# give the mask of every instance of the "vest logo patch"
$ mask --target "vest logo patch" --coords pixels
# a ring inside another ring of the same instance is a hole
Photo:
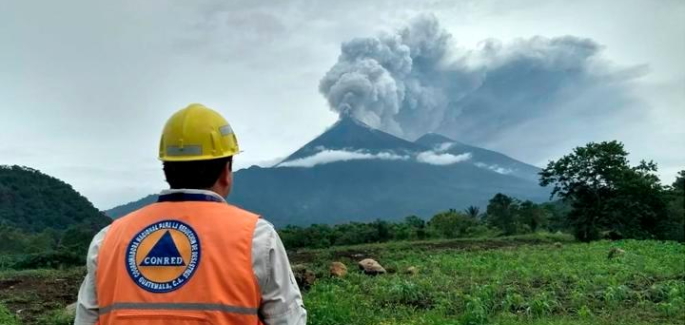
[[[127,248],[126,261],[126,268],[133,281],[144,290],[155,293],[164,293],[173,291],[178,289],[190,280],[199,265],[201,253],[199,239],[195,231],[188,225],[182,222],[174,220],[164,220],[150,225],[141,230],[131,241]]]

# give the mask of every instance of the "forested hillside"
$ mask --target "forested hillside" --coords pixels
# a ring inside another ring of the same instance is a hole
[[[69,184],[31,168],[16,166],[0,166],[0,243],[0,266],[32,267],[51,266],[70,264],[81,264],[82,260],[92,236],[100,229],[112,221],[93,206],[88,200],[73,189]]]
[[[63,230],[75,224],[81,224],[96,227],[101,227],[109,223],[108,218],[94,207],[88,200],[73,189],[69,184],[30,168],[17,166],[0,166],[0,223],[28,232],[40,232],[47,228],[52,228],[58,230]]]

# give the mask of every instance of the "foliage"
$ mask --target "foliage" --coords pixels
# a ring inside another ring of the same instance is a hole
[[[637,242],[627,241],[614,244],[604,242],[588,245],[569,245],[560,251],[552,246],[525,247],[514,250],[461,252],[425,250],[429,247],[439,247],[449,242],[436,242],[423,245],[398,243],[360,246],[310,252],[316,254],[312,267],[323,273],[332,257],[343,255],[347,250],[372,252],[382,264],[390,263],[399,269],[415,264],[423,271],[419,275],[410,277],[400,274],[372,278],[352,273],[345,279],[324,279],[317,283],[305,296],[312,324],[455,324],[459,323],[546,324],[609,324],[613,323],[634,324],[676,324],[683,307],[681,296],[683,267],[679,262],[679,255],[685,253],[682,245],[653,242]],[[620,263],[606,260],[605,254],[615,244],[630,252]]]
[[[72,325],[74,322],[74,316],[70,313],[67,312],[63,309],[58,309],[51,312],[38,318],[36,324],[37,325]]]
[[[509,236],[519,234],[534,233],[541,230],[566,231],[566,210],[563,203],[556,202],[541,204],[536,204],[530,201],[523,202],[499,193],[491,199],[486,214],[480,214],[479,207],[471,206],[463,212],[452,209],[436,214],[428,222],[416,216],[407,216],[403,222],[390,222],[379,220],[369,223],[354,222],[330,226],[315,224],[308,227],[288,226],[278,231],[285,246],[290,249],[307,248],[324,248],[332,246],[349,245],[395,241],[488,237],[499,235]],[[555,220],[553,225],[549,220]]]
[[[382,243],[309,250],[291,255],[291,262],[304,264],[317,274],[327,274],[330,261],[341,261],[350,266],[358,259],[349,253],[371,255],[383,265],[401,270],[414,265],[420,270],[418,274],[410,275],[400,272],[373,277],[352,271],[344,278],[321,277],[304,295],[310,325],[420,324],[424,325],[463,324],[541,325],[546,324],[568,325],[613,324],[640,325],[653,324],[676,325],[685,321],[685,267],[682,263],[685,245],[673,242],[623,240],[614,242],[600,241],[589,244],[573,243],[570,237],[540,232],[535,234],[487,239],[463,239]],[[8,306],[14,312],[27,304],[47,306],[34,311],[33,317],[27,318],[26,311],[21,313],[26,325],[70,324],[70,316],[63,312],[63,304],[74,300],[85,268],[58,270],[39,270],[0,272],[0,282],[15,279],[34,279],[36,292],[28,292],[17,301],[17,292],[0,290],[0,301],[13,300]],[[45,298],[44,293],[49,285],[68,282],[69,291],[54,290],[49,297],[56,299],[68,296],[62,304]],[[626,254],[620,259],[606,259],[606,253],[615,247],[625,250]],[[563,248],[555,247],[554,242],[564,242]]]
[[[0,304],[0,324],[7,325],[19,325],[19,322],[13,314],[1,303]]]
[[[470,217],[474,219],[477,219],[481,217],[480,212],[480,208],[476,206],[469,206],[468,208],[464,210],[464,213]]]
[[[435,215],[428,223],[429,227],[434,234],[438,234],[436,238],[456,238],[471,237],[474,233],[479,223],[477,220],[455,210],[449,210],[449,211]]]
[[[511,235],[516,233],[517,225],[516,215],[519,208],[519,204],[518,201],[503,194],[498,193],[490,200],[487,209],[487,221],[490,225],[498,228],[502,230],[504,235]]]
[[[68,184],[29,168],[16,166],[0,166],[0,243],[0,269],[12,268],[19,269],[42,267],[64,267],[81,265],[90,242],[95,233],[111,221],[96,209],[83,197],[71,188]]]
[[[563,226],[552,229],[548,227],[549,221],[553,215],[554,211],[552,207],[549,203],[540,205],[528,200],[523,202],[498,192],[489,202],[485,218],[485,222],[490,226],[501,230],[503,235],[511,235],[531,232],[535,232],[542,229],[555,230],[562,230]],[[560,215],[559,218],[565,219],[565,215]]]
[[[65,250],[61,250],[59,251],[24,255],[18,258],[16,262],[12,264],[11,268],[20,270],[27,269],[38,269],[53,268],[62,269],[68,267],[83,265],[85,264],[85,254],[81,254]]]
[[[590,143],[583,147],[576,147],[572,153],[550,163],[541,173],[540,185],[553,187],[552,196],[558,196],[571,204],[572,208],[568,216],[568,221],[578,239],[584,241],[600,239],[603,233],[622,238],[649,238],[670,239],[665,232],[665,223],[668,219],[667,200],[666,191],[655,174],[657,167],[653,162],[642,161],[637,166],[631,167],[628,162],[628,153],[620,142],[612,141],[599,143]]]
[[[285,246],[290,249],[301,248],[323,248],[331,246],[350,245],[394,241],[417,240],[423,240],[431,238],[463,238],[484,236],[494,232],[483,225],[480,221],[455,210],[450,210],[436,215],[427,222],[416,216],[407,216],[403,222],[391,222],[379,220],[369,223],[352,222],[333,226],[316,224],[309,227],[288,226],[279,230],[279,234]]]
[[[307,255],[312,257],[310,267],[318,273],[325,273],[331,260],[348,252],[370,252],[383,265],[387,264],[401,270],[414,265],[422,271],[416,275],[406,275],[400,272],[390,275],[370,277],[352,272],[344,279],[322,278],[304,295],[311,325],[349,324],[353,325],[388,324],[561,324],[569,325],[610,324],[681,324],[685,319],[685,268],[682,262],[685,246],[675,242],[642,241],[628,240],[615,242],[601,241],[590,244],[567,244],[560,248],[550,244],[491,250],[472,250],[466,247],[456,254],[454,248],[470,240],[429,242],[424,244],[398,243],[369,245],[308,251]],[[628,253],[621,259],[607,260],[606,253],[613,247],[620,247]],[[354,259],[342,259],[346,263],[355,263]],[[483,243],[473,241],[474,245],[482,247]]]
[[[93,235],[91,230],[82,226],[72,226],[65,230],[61,231],[49,228],[40,233],[27,233],[5,225],[0,225],[0,241],[4,243],[0,247],[0,270],[5,269],[59,268],[83,265],[88,247]]]
[[[662,225],[660,230],[664,233],[665,238],[678,240],[685,243],[685,170],[681,170],[673,184],[668,190],[667,195],[668,199],[667,210],[668,216],[666,221]]]
[[[49,228],[63,230],[72,225],[81,225],[95,231],[107,225],[110,221],[104,214],[99,211],[84,197],[77,192],[69,185],[59,180],[27,167],[13,166],[0,166],[0,223],[31,233],[39,232]]]

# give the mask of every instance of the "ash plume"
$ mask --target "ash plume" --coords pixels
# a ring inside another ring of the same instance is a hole
[[[642,70],[638,68],[616,70],[598,56],[602,47],[592,40],[569,36],[553,38],[535,37],[504,44],[496,40],[485,40],[478,50],[465,51],[457,49],[451,35],[441,28],[435,16],[419,17],[396,33],[353,39],[342,44],[339,59],[320,82],[319,90],[326,98],[332,110],[342,115],[349,115],[371,126],[411,141],[429,132],[440,133],[465,142],[477,144],[492,142],[512,134],[521,134],[519,129],[524,122],[532,121],[575,119],[584,123],[592,123],[593,119],[581,118],[588,113],[597,116],[614,110],[625,109],[633,101],[626,82],[641,75]]]

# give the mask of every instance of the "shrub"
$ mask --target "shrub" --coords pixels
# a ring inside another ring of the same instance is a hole
[[[7,325],[19,325],[19,323],[15,316],[7,309],[4,305],[0,304],[0,324]]]

